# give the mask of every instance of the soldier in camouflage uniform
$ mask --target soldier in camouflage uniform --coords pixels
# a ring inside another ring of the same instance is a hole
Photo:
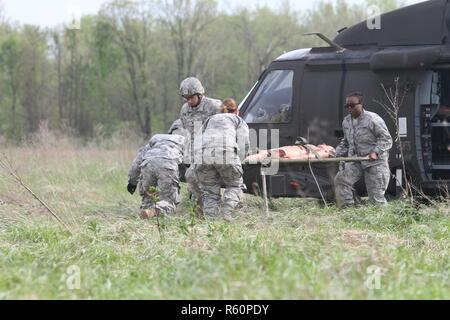
[[[389,151],[392,147],[392,138],[383,119],[378,115],[372,112],[366,111],[363,104],[363,95],[357,92],[352,94],[347,97],[346,106],[350,114],[344,119],[343,124],[344,138],[336,150],[336,157],[362,157],[369,156],[370,160],[366,162],[358,163],[346,163],[345,168],[338,173],[335,179],[335,190],[338,206],[344,207],[354,205],[354,184],[364,176],[366,186],[369,198],[372,203],[379,204],[386,204],[385,194],[390,180],[390,171],[388,163]]]
[[[184,163],[190,166],[186,173],[186,179],[189,191],[195,200],[198,200],[200,196],[200,191],[198,182],[194,170],[195,165],[194,146],[195,143],[201,143],[201,141],[196,141],[195,137],[201,130],[203,124],[209,117],[220,112],[221,102],[222,101],[209,98],[204,96],[205,90],[200,81],[196,78],[187,78],[180,84],[180,94],[186,101],[181,110],[180,119],[187,132],[187,137]]]
[[[180,135],[174,135],[160,134],[153,137],[147,145],[140,149],[137,156],[133,162],[129,174],[129,183],[127,189],[132,195],[136,191],[138,184],[141,197],[142,197],[141,214],[141,218],[150,218],[158,215],[162,213],[173,213],[180,202],[179,164],[182,163],[185,138]],[[153,194],[149,191],[151,187],[157,187],[158,194]]]
[[[237,104],[235,100],[231,98],[226,98],[222,103],[221,112],[224,113],[229,113],[234,114],[239,116],[240,111]],[[247,188],[242,177],[240,182],[241,190],[245,192],[247,191]],[[241,202],[238,207],[243,207],[243,203]]]
[[[203,126],[203,137],[201,149],[196,149],[197,153],[202,154],[203,163],[196,166],[195,172],[200,183],[202,206],[203,212],[205,216],[216,217],[221,214],[226,220],[230,220],[232,211],[237,207],[241,199],[242,193],[241,187],[243,171],[241,163],[247,154],[249,149],[249,129],[244,120],[234,113],[222,113],[210,117]],[[223,195],[223,202],[221,195],[221,186],[222,182],[225,186],[225,191]]]

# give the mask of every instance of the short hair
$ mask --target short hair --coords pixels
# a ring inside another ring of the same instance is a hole
[[[354,92],[350,93],[347,97],[348,98],[353,97],[357,97],[359,101],[360,104],[364,105],[364,96],[362,92]]]

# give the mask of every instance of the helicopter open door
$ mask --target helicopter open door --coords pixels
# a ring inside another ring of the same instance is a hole
[[[424,177],[429,181],[450,180],[450,68],[440,68],[433,71],[429,71],[426,75],[424,80],[418,89],[419,101],[417,108],[420,115],[420,133],[418,140],[421,148],[418,149],[418,157],[421,161]]]

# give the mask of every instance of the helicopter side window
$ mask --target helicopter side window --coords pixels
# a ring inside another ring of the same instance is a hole
[[[248,111],[244,117],[244,120],[248,123],[287,123],[291,121],[292,115],[293,80],[294,72],[293,70],[273,70],[266,76],[249,105]]]

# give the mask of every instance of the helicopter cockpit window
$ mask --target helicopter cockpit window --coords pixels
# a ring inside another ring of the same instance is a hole
[[[250,103],[244,119],[248,123],[286,123],[290,122],[292,117],[293,83],[294,70],[273,70],[266,76],[255,95]]]

